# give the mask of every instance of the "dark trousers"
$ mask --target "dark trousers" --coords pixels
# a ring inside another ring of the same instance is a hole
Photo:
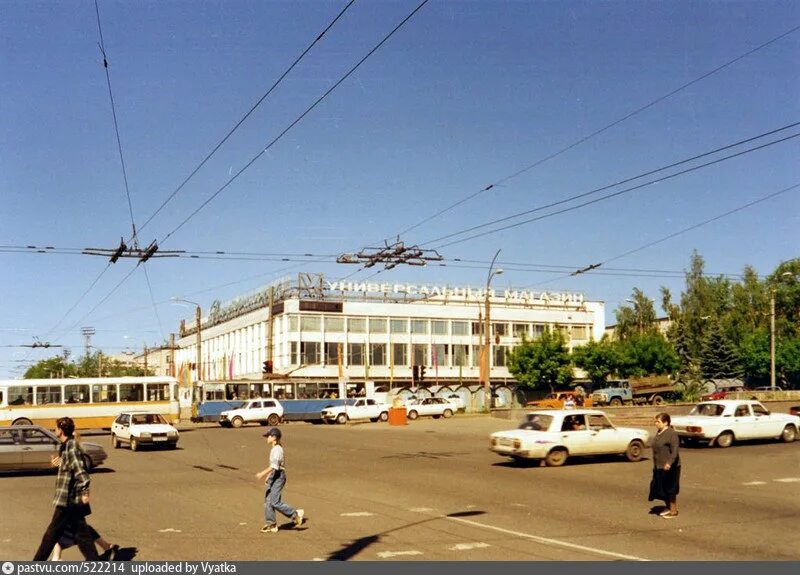
[[[46,561],[50,555],[55,545],[66,530],[70,530],[75,536],[76,543],[86,560],[99,560],[90,529],[86,522],[83,510],[79,508],[57,506],[50,523],[44,534],[40,545],[33,559],[35,561]]]

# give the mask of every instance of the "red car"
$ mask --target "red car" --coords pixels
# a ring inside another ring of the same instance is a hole
[[[798,406],[791,406],[789,410],[790,414],[800,416],[800,405],[796,405]]]
[[[722,390],[718,390],[712,393],[701,396],[701,401],[710,401],[726,399],[726,396],[730,393],[741,391],[746,391],[744,387],[738,387],[734,388],[729,388]]]

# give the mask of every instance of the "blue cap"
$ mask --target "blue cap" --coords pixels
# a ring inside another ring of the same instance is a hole
[[[281,439],[282,435],[281,431],[277,428],[273,427],[267,431],[268,432],[264,434],[264,437],[274,436],[275,438],[280,439]]]

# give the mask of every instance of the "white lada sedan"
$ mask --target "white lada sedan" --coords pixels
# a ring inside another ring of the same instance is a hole
[[[642,459],[649,434],[646,430],[631,428],[615,427],[602,411],[579,409],[557,410],[548,409],[528,413],[517,429],[493,433],[490,437],[492,451],[518,461],[529,460],[544,460],[548,466],[562,466],[570,456],[583,456],[613,454],[623,454],[631,461],[638,461]]]
[[[752,400],[719,400],[697,403],[688,416],[677,416],[672,418],[672,426],[683,441],[689,443],[702,441],[724,448],[729,447],[735,441],[758,439],[779,439],[785,442],[793,442],[797,437],[800,426],[800,416],[783,413],[772,413],[759,402]]]
[[[166,421],[161,414],[150,412],[124,412],[119,415],[112,424],[111,431],[113,448],[119,448],[122,443],[128,443],[132,451],[136,451],[145,445],[161,447],[175,448],[179,439],[179,433],[175,427]]]

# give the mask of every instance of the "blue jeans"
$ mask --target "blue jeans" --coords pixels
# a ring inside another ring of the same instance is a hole
[[[266,526],[276,524],[276,520],[275,509],[290,519],[295,515],[295,509],[286,503],[281,501],[282,491],[286,482],[286,475],[284,471],[273,472],[273,478],[272,483],[268,486],[265,494],[264,513]]]

